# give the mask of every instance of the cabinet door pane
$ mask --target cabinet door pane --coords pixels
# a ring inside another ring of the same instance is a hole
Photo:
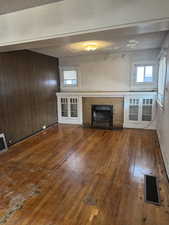
[[[70,111],[71,117],[78,117],[78,103],[77,98],[70,98]]]
[[[138,121],[139,109],[139,99],[137,99],[133,98],[135,99],[130,99],[130,101],[129,105],[130,103],[129,108],[129,120],[136,121]]]
[[[61,98],[61,111],[62,117],[68,117],[68,99],[66,98]]]
[[[152,119],[152,101],[153,103],[152,99],[143,99],[142,112],[142,121],[151,121]]]

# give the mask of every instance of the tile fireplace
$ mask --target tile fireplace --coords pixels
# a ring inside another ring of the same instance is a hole
[[[113,127],[113,105],[92,105],[91,108],[92,111],[91,116],[92,116],[91,121],[91,125],[94,129],[95,128],[112,129]]]

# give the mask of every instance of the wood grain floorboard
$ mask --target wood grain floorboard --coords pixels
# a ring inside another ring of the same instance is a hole
[[[56,125],[36,135],[10,147],[8,152],[0,154],[0,224],[11,225],[145,225],[169,225],[169,187],[161,155],[157,137],[155,131],[128,129],[114,131],[94,129],[84,129],[78,126],[68,125]],[[144,202],[144,174],[153,174],[159,178],[161,202],[161,206],[152,205]]]

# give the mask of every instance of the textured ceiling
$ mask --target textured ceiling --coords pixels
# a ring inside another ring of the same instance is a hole
[[[119,34],[117,30],[108,30],[110,31],[96,32],[97,33],[84,34],[72,37],[63,38],[58,41],[54,42],[51,46],[42,48],[34,48],[31,50],[38,52],[48,55],[59,57],[72,56],[88,54],[109,53],[127,51],[140,50],[149,49],[160,48],[165,36],[167,33],[167,31],[163,31],[150,33],[140,34],[131,34],[127,32],[126,33],[121,31],[120,30]],[[96,43],[98,44],[98,48],[95,52],[90,52],[86,51],[84,45],[87,41],[87,43],[93,42],[91,43]],[[136,45],[132,47],[132,42],[136,43]]]
[[[62,0],[0,0],[0,14],[4,14],[9,13],[16,11],[25,9],[34,7],[46,4],[53,3],[60,1],[64,1]]]

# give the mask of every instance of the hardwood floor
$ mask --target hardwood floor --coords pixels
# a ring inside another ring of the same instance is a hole
[[[144,225],[169,225],[169,186],[166,176],[155,131],[135,130],[129,129],[110,131],[91,129],[86,129],[76,126],[69,126],[63,125],[59,127],[55,126],[41,133],[11,147],[8,152],[0,155],[0,224],[11,225]],[[144,202],[144,174],[152,174],[159,177],[160,186],[161,206],[152,205]]]

